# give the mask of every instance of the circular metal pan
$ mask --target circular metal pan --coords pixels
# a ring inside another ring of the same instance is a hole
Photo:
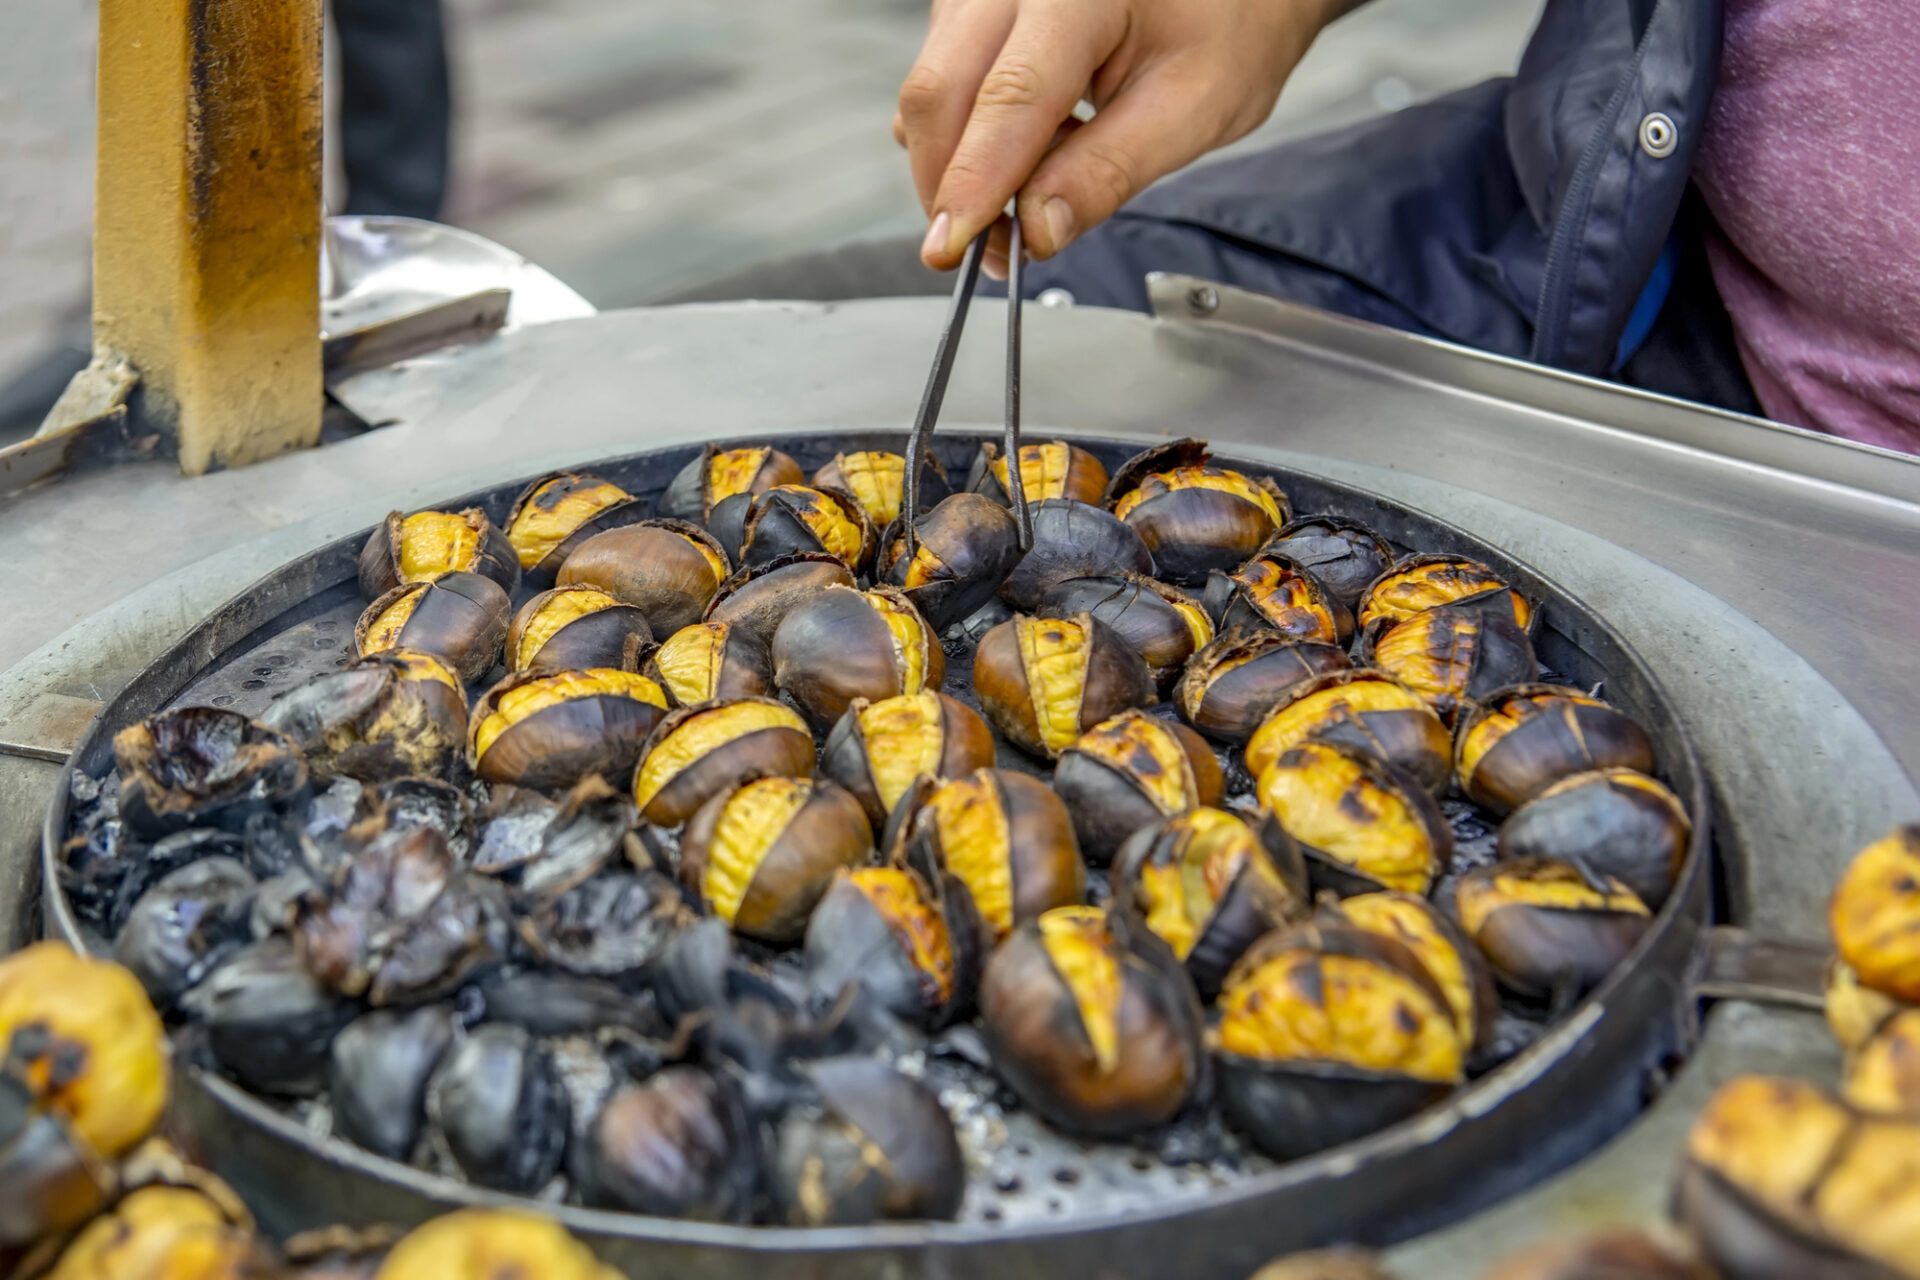
[[[816,1229],[723,1226],[545,1205],[608,1260],[635,1273],[754,1280],[771,1264],[793,1280],[938,1275],[1163,1277],[1170,1274],[1240,1278],[1276,1254],[1333,1241],[1391,1242],[1418,1234],[1537,1183],[1618,1132],[1644,1105],[1653,1084],[1691,1044],[1695,1016],[1687,972],[1706,914],[1711,837],[1708,788],[1688,739],[1652,673],[1600,618],[1521,561],[1438,519],[1349,487],[1221,455],[1222,463],[1276,478],[1298,513],[1333,513],[1367,522],[1399,546],[1467,554],[1489,564],[1544,607],[1535,641],[1542,663],[1571,685],[1597,686],[1650,731],[1661,773],[1693,815],[1693,845],[1674,890],[1634,954],[1527,1049],[1426,1112],[1348,1145],[1278,1167],[1252,1161],[1241,1175],[1216,1181],[1132,1159],[1126,1147],[1037,1142],[1023,1176],[1038,1211],[962,1221]],[[109,767],[115,730],[175,703],[208,701],[253,714],[282,689],[351,655],[351,621],[363,606],[354,577],[364,531],[300,558],[243,592],[148,667],[103,710],[67,766],[100,777]],[[244,1191],[264,1226],[281,1234],[333,1222],[414,1224],[451,1206],[512,1200],[315,1135],[294,1116],[208,1072],[189,1067],[176,1079],[175,1120],[195,1156]],[[46,824],[42,851],[48,931],[83,946],[90,944],[59,888],[58,857],[69,814],[64,781]],[[696,450],[681,448],[606,460],[589,469],[652,499]],[[778,439],[808,473],[842,450],[902,448],[902,436],[853,433]],[[503,520],[523,481],[448,500]],[[982,437],[956,433],[935,439],[949,473],[964,474]],[[1073,436],[1112,469],[1139,446]],[[1050,1179],[1047,1161],[1072,1175]]]

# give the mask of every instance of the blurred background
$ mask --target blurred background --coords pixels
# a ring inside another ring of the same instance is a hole
[[[924,36],[926,0],[443,0],[454,104],[451,177],[441,218],[494,238],[553,271],[603,309],[669,299],[766,260],[876,237],[920,234],[924,224],[903,159],[890,134],[894,95]],[[86,355],[92,158],[94,0],[7,0],[6,40],[0,42],[0,442],[28,433]],[[1240,149],[1396,109],[1512,69],[1543,0],[1377,0],[1328,30],[1288,86],[1272,119]],[[329,205],[343,207],[339,156],[329,137]]]

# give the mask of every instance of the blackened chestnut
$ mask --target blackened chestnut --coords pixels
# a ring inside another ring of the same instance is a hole
[[[426,1123],[425,1102],[429,1079],[453,1043],[459,1026],[450,1005],[431,1005],[412,1010],[377,1010],[359,1017],[335,1036],[330,1053],[329,1091],[335,1133],[377,1154],[400,1161],[408,1159]]]
[[[710,443],[678,472],[661,497],[658,509],[663,517],[711,526],[716,517],[723,523],[737,514],[743,518],[746,505],[756,496],[779,484],[804,484],[804,474],[791,456],[770,447],[723,449]]]
[[[1331,740],[1361,750],[1403,771],[1436,796],[1444,792],[1452,778],[1452,741],[1443,722],[1419,694],[1381,671],[1362,669],[1335,671],[1292,684],[1275,700],[1247,743],[1246,765],[1256,776],[1288,750],[1312,738]]]
[[[828,781],[768,776],[711,797],[689,821],[681,842],[680,879],[710,910],[740,934],[775,946],[800,942],[812,911],[838,872],[873,860],[873,831],[861,807],[851,795]]]
[[[1153,698],[1153,686],[1143,659],[1108,626],[1083,613],[1071,619],[1048,619],[1017,616],[991,629],[977,647],[971,677],[984,714],[1015,746],[1036,756],[1056,757],[1086,730],[1125,709],[1147,705]]]
[[[550,1051],[521,1027],[492,1022],[475,1029],[449,1051],[432,1076],[424,1100],[433,1136],[471,1182],[491,1189],[522,1194],[534,1193],[552,1179],[564,1158],[570,1125],[569,1096]]]
[[[1289,516],[1287,497],[1270,479],[1208,465],[1210,452],[1202,441],[1187,439],[1152,448],[1134,457],[1115,472],[1106,494],[1107,507],[1139,533],[1155,559],[1158,576],[1181,585],[1202,585],[1211,571],[1228,571],[1250,557],[1285,524]]]
[[[134,906],[115,941],[113,956],[137,977],[158,1009],[170,1011],[181,997],[230,954],[252,941],[251,916],[257,881],[237,860],[217,856],[204,858],[177,869],[160,879]]]
[[[1000,597],[1017,610],[1032,611],[1051,588],[1067,580],[1094,574],[1132,574],[1150,578],[1155,564],[1143,541],[1129,526],[1098,506],[1055,497],[1029,505],[1033,541],[1000,588]]]
[[[554,473],[536,480],[518,496],[505,524],[506,538],[514,548],[524,579],[531,585],[548,585],[573,550],[597,533],[645,518],[647,506],[619,486],[600,477],[584,473]]]
[[[1051,909],[1083,902],[1087,877],[1068,812],[1059,797],[1039,780],[1005,770],[984,768],[935,788],[908,820],[904,834],[909,862],[950,873],[965,886],[981,919],[994,938],[1002,938],[1019,925]]]
[[[262,714],[260,722],[286,735],[298,745],[318,778],[345,776],[368,782],[411,776],[445,777],[461,759],[466,734],[467,706],[464,686],[452,669],[431,655],[402,649],[374,653],[337,672],[324,672],[275,699]]]
[[[1357,608],[1368,586],[1392,565],[1394,558],[1391,544],[1371,529],[1356,521],[1328,515],[1317,515],[1293,519],[1280,530],[1266,547],[1285,554],[1313,575],[1339,603],[1350,610]]]
[[[1298,641],[1269,628],[1236,628],[1223,633],[1189,658],[1174,690],[1174,702],[1187,721],[1204,734],[1229,743],[1246,744],[1276,705],[1287,699],[1291,692],[1320,676],[1348,670],[1352,663],[1343,650],[1331,644]],[[1444,778],[1451,775],[1445,745],[1439,749]],[[1436,717],[1433,727],[1444,745],[1446,734]]]
[[[301,1096],[313,1093],[323,1085],[333,1036],[355,1017],[357,1005],[318,982],[301,961],[290,938],[278,934],[236,952],[182,998],[181,1008],[205,1030],[208,1049],[223,1071],[253,1091],[277,1095]]]
[[[751,1212],[759,1164],[756,1134],[735,1091],[720,1079],[696,1067],[672,1065],[639,1084],[622,1085],[612,1093],[576,1143],[568,1167],[584,1201],[591,1206],[659,1216],[721,1222],[744,1222]]]
[[[194,826],[221,826],[238,830],[252,814],[291,803],[304,794],[309,781],[308,766],[299,747],[282,731],[229,710],[213,707],[186,707],[163,712],[115,733],[112,749],[121,780],[119,805],[122,819],[136,831],[155,837]]]
[[[800,552],[824,553],[836,557],[857,575],[864,570],[874,551],[875,531],[858,501],[845,492],[797,485],[777,485],[752,500],[746,516],[737,560],[744,564],[755,565]],[[725,546],[725,534],[716,534]]]
[[[914,780],[924,774],[942,780],[961,777],[994,764],[995,750],[991,732],[978,713],[946,695],[927,690],[873,702],[856,697],[825,740],[820,759],[821,772],[858,798],[875,830],[879,832]]]
[[[548,590],[531,598],[515,616],[507,636],[505,653],[509,670],[548,672],[605,668],[634,671],[654,639],[643,611],[595,587],[575,584]]]
[[[1023,444],[1019,450],[1019,469],[1025,500],[1029,505],[1052,499],[1066,499],[1087,504],[1098,504],[1108,484],[1108,473],[1095,455],[1064,441]],[[1011,506],[1011,480],[1006,457],[997,442],[983,441],[975,458],[964,489],[983,494],[1003,506]]]
[[[1294,640],[1331,644],[1347,642],[1354,627],[1349,609],[1331,596],[1311,573],[1280,551],[1263,550],[1230,572],[1216,571],[1209,574],[1203,604],[1220,629],[1269,627]]]
[[[1681,868],[1689,846],[1691,825],[1681,800],[1659,782],[1632,769],[1612,768],[1573,774],[1549,786],[1514,811],[1499,828],[1498,853],[1505,860],[1545,857],[1576,863],[1596,873],[1620,879],[1650,908],[1663,903]]]
[[[916,546],[910,556],[900,520],[884,532],[875,578],[902,589],[937,631],[943,631],[964,619],[992,599],[1021,557],[1018,525],[1009,509],[979,494],[959,493],[947,498],[919,517],[915,524]]]
[[[634,672],[603,668],[583,671],[525,672],[509,677],[483,695],[472,716],[470,754],[476,774],[488,781],[552,792],[570,788],[590,773],[614,780],[626,777],[638,762],[648,735],[666,715],[666,695],[654,682]]]
[[[451,572],[430,581],[402,584],[378,599],[363,612],[355,626],[356,652],[361,656],[400,648],[432,654],[454,669],[465,682],[484,678],[499,658],[512,607],[506,593],[494,580],[468,572]]]
[[[1920,823],[1899,828],[1856,854],[1834,891],[1829,906],[1829,925],[1838,956],[1859,986],[1904,1004],[1920,1004]]]
[[[1166,1122],[1179,1112],[1205,1079],[1201,1012],[1191,983],[1167,944],[1128,916],[1077,906],[1053,909],[1017,929],[990,958],[981,986],[981,1024],[996,1070],[1028,1106],[1058,1128],[1095,1137],[1123,1137]]]
[[[1363,631],[1383,622],[1398,622],[1434,608],[1478,597],[1485,603],[1498,603],[1524,632],[1531,633],[1538,609],[1485,564],[1467,558],[1444,554],[1414,555],[1398,562],[1369,585],[1358,606],[1357,624]]]
[[[769,646],[781,622],[792,609],[830,585],[855,586],[854,576],[842,561],[824,553],[799,553],[764,564],[743,567],[721,584],[704,615],[706,621],[728,623]]]
[[[1453,1015],[1461,1044],[1468,1053],[1486,1044],[1493,1033],[1493,1019],[1499,1008],[1493,978],[1477,946],[1451,917],[1444,914],[1425,897],[1400,892],[1386,891],[1351,896],[1327,908],[1335,917],[1360,928],[1398,941],[1418,959],[1442,992]]]
[[[456,512],[430,510],[407,515],[394,511],[372,533],[358,558],[359,582],[363,595],[374,601],[402,583],[429,581],[455,571],[475,573],[493,580],[510,594],[519,581],[520,566],[512,545],[481,509],[471,508]]]
[[[837,999],[848,986],[858,983],[897,1018],[934,1030],[972,1011],[985,944],[971,895],[947,873],[928,878],[904,866],[877,866],[838,871],[808,922],[804,945],[810,984],[825,1000]]]
[[[1218,805],[1224,794],[1224,778],[1212,748],[1189,728],[1130,708],[1086,731],[1058,757],[1052,785],[1072,816],[1081,851],[1093,866],[1108,864],[1121,843],[1138,830],[1197,807]]]
[[[853,495],[875,529],[884,529],[898,518],[904,498],[905,458],[900,454],[882,451],[858,451],[839,454],[815,472],[811,480],[812,487],[838,489]],[[925,457],[919,483],[919,497],[923,510],[943,500],[950,491],[946,473],[938,459],[930,451]]]
[[[1463,793],[1497,814],[1504,814],[1562,779],[1591,770],[1621,768],[1651,775],[1656,765],[1651,739],[1636,721],[1611,705],[1573,689],[1553,685],[1521,684],[1488,692],[1462,719],[1456,739],[1456,770]]]
[[[1523,996],[1566,1001],[1584,994],[1600,983],[1642,938],[1652,920],[1647,907],[1621,881],[1592,875],[1571,864],[1542,859],[1499,863],[1476,868],[1461,879],[1455,895],[1461,925],[1480,947],[1501,984]]]
[[[883,586],[866,591],[831,585],[795,605],[781,621],[771,647],[775,685],[790,695],[817,728],[824,729],[842,717],[855,698],[878,700],[939,689],[945,678],[945,655],[938,635],[899,589]]]
[[[1080,577],[1057,583],[1042,595],[1034,608],[1037,616],[1072,617],[1084,612],[1109,626],[1144,658],[1159,693],[1164,697],[1181,677],[1190,657],[1214,640],[1214,625],[1198,601],[1177,588],[1135,573]]]
[[[749,629],[722,621],[694,623],[673,633],[648,656],[644,672],[664,688],[675,706],[686,707],[712,701],[767,695],[773,688],[771,656],[766,642]]]
[[[592,586],[641,611],[653,635],[664,636],[700,619],[730,574],[730,561],[718,541],[698,526],[675,520],[641,521],[595,534],[575,547],[557,571],[557,584]]]
[[[876,1060],[859,1055],[820,1059],[803,1068],[816,1104],[792,1108],[781,1122],[767,1173],[777,1218],[795,1226],[858,1225],[882,1219],[946,1220],[956,1217],[965,1191],[966,1165],[952,1121],[936,1095],[925,1085]]]
[[[638,975],[663,956],[677,934],[690,922],[691,914],[678,887],[662,873],[649,867],[634,871],[613,871],[594,876],[543,901],[520,918],[519,933],[528,950],[547,967],[580,977],[625,979]]]
[[[1849,1056],[1842,1088],[1843,1097],[1855,1108],[1868,1113],[1905,1116],[1920,1121],[1920,1010],[1905,1009],[1889,1018]]]
[[[644,757],[634,776],[634,797],[643,817],[660,826],[677,826],[691,817],[706,801],[755,777],[811,778],[815,761],[813,742],[803,719],[785,704],[763,697],[678,709],[660,723],[646,745]]]
[[[1345,895],[1387,888],[1424,894],[1452,858],[1452,830],[1431,796],[1407,775],[1356,748],[1324,739],[1310,739],[1282,754],[1257,776],[1258,799],[1302,845],[1314,885]]]

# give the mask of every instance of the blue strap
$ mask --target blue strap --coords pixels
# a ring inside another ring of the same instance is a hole
[[[1678,236],[1670,235],[1661,251],[1620,337],[1613,363],[1615,373],[1622,368],[1645,342],[1670,293],[1677,270],[1679,254]]]

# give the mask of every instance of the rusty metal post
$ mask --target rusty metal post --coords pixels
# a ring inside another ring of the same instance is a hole
[[[323,397],[318,272],[321,219],[322,44],[320,0],[100,0],[93,365],[77,378],[43,432],[98,412],[138,382],[132,401],[136,423],[172,436],[184,473],[245,464],[318,442]]]

